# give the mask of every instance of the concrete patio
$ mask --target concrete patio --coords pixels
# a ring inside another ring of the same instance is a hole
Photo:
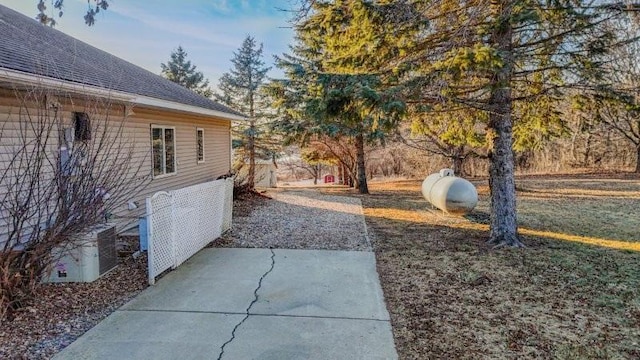
[[[397,359],[388,313],[379,282],[373,252],[347,251],[259,249],[205,249],[97,325],[60,353],[53,359],[341,359]]]

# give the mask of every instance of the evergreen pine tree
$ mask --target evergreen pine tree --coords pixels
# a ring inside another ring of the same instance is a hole
[[[420,88],[425,97],[438,97],[487,113],[487,131],[490,136],[489,175],[491,210],[489,243],[495,246],[523,246],[517,233],[516,198],[514,171],[514,146],[524,146],[513,133],[520,130],[520,139],[535,139],[552,128],[547,126],[557,119],[553,96],[561,95],[564,89],[589,86],[591,81],[597,80],[602,55],[618,43],[613,33],[604,24],[621,12],[590,1],[493,0],[484,2],[438,0],[431,2],[428,7],[421,4],[418,10],[429,23],[429,31],[419,38],[414,37],[419,56],[405,63],[407,67],[417,69],[424,81]]]
[[[617,2],[578,0],[543,1],[539,0],[470,0],[389,1],[341,0],[327,3],[308,1],[307,13],[301,16],[301,21],[323,14],[312,26],[318,29],[316,42],[324,46],[320,51],[328,70],[349,74],[375,73],[380,74],[397,74],[407,86],[407,94],[410,101],[427,105],[438,104],[453,104],[486,113],[489,145],[491,214],[489,243],[496,246],[523,246],[517,234],[515,181],[514,176],[514,131],[536,131],[543,136],[547,130],[541,127],[547,114],[555,114],[553,95],[562,95],[564,89],[590,87],[602,76],[602,56],[622,43],[606,24],[626,11],[637,10],[637,5]],[[526,107],[535,101],[541,101],[549,111],[527,111]],[[527,126],[519,126],[518,111],[529,116]],[[359,16],[345,17],[350,9],[358,10]]]
[[[264,95],[261,91],[266,79],[266,75],[270,68],[265,66],[263,59],[263,44],[258,45],[253,37],[248,35],[232,59],[233,67],[219,79],[220,92],[215,95],[219,101],[247,115],[249,124],[236,124],[234,131],[241,139],[242,147],[242,167],[247,159],[249,163],[248,175],[246,181],[249,187],[253,188],[255,184],[255,164],[257,151],[261,149],[266,150],[270,147],[261,143],[266,133],[266,123],[268,119],[267,106],[264,100]]]
[[[334,4],[317,2],[313,4],[314,13],[296,25],[296,43],[291,49],[291,53],[278,58],[277,65],[285,71],[286,79],[276,81],[271,84],[270,90],[275,96],[274,104],[282,112],[277,127],[304,141],[317,137],[327,136],[335,140],[345,140],[352,143],[356,157],[356,168],[352,176],[360,193],[368,193],[365,158],[365,145],[383,142],[388,134],[393,131],[405,111],[405,104],[397,99],[395,89],[387,84],[394,78],[373,73],[361,73],[349,74],[339,73],[334,63],[340,59],[331,58],[326,50],[332,47],[346,48],[352,46],[350,55],[362,54],[361,48],[366,48],[374,39],[365,36],[375,33],[370,28],[374,23],[361,8],[369,6],[363,2],[356,8],[342,8],[339,1]],[[341,30],[335,39],[323,35],[334,26]],[[362,33],[365,39],[352,44],[351,32]],[[374,57],[359,57],[356,62],[371,64],[378,60]],[[342,26],[352,20],[359,25],[348,28]]]
[[[213,94],[209,86],[209,81],[205,79],[203,73],[196,70],[196,66],[187,60],[187,53],[180,45],[171,55],[171,59],[166,63],[161,64],[162,75],[169,80],[185,87],[203,96],[209,97]]]

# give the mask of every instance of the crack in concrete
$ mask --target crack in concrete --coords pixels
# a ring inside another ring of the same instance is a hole
[[[277,314],[266,313],[252,313],[251,316],[260,317],[274,317],[297,318],[323,319],[332,320],[349,320],[366,321],[389,322],[389,319],[370,318],[360,317],[334,316],[308,315]],[[204,314],[234,315],[246,315],[246,312],[235,312],[196,310],[161,309],[118,309],[117,312],[151,312],[174,313]]]
[[[263,274],[259,280],[257,288],[254,291],[254,298],[247,308],[245,312],[245,316],[233,329],[231,334],[231,338],[224,343],[220,348],[220,352],[216,360],[220,360],[223,358],[226,346],[235,340],[236,332],[239,327],[248,319],[250,315],[250,311],[254,304],[257,303],[259,297],[257,292],[261,289],[263,281],[268,274],[273,271],[275,264],[275,252],[270,248],[271,256],[271,265],[269,269]]]

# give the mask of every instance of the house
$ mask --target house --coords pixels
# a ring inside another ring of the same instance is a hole
[[[114,215],[121,225],[136,222],[138,216],[144,214],[144,199],[159,191],[177,189],[215,179],[231,170],[231,120],[245,120],[242,114],[106,52],[91,46],[8,8],[0,5],[0,115],[0,171],[7,163],[14,144],[30,115],[54,112],[61,130],[51,134],[50,151],[58,152],[61,159],[68,157],[75,145],[91,137],[92,126],[97,118],[109,117],[109,123],[115,122],[121,124],[119,138],[112,138],[106,146],[112,146],[126,136],[129,154],[120,149],[107,157],[121,157],[123,162],[134,166],[148,181],[143,190],[132,199],[125,199],[124,206],[115,210]],[[42,91],[43,99],[29,98],[34,89]],[[0,212],[0,224],[5,224],[9,214]],[[0,234],[8,228],[0,225]],[[101,161],[104,157],[84,161]]]

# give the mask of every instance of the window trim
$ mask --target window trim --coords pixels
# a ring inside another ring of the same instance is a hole
[[[206,154],[205,147],[205,132],[204,128],[198,127],[196,129],[196,159],[198,164],[205,163],[206,159],[205,152]],[[199,148],[198,144],[199,138],[198,140],[199,134],[200,133],[202,133],[202,160],[200,160]]]
[[[151,152],[151,165],[152,178],[156,179],[168,177],[176,175],[178,173],[177,148],[177,134],[175,126],[169,126],[163,125],[151,124],[150,132]],[[163,174],[155,175],[153,147],[153,129],[162,129],[163,149]],[[169,129],[173,130],[174,138],[173,136],[174,154],[173,164],[174,166],[174,172],[166,173],[166,147],[164,143],[164,137],[165,139],[164,130]]]

